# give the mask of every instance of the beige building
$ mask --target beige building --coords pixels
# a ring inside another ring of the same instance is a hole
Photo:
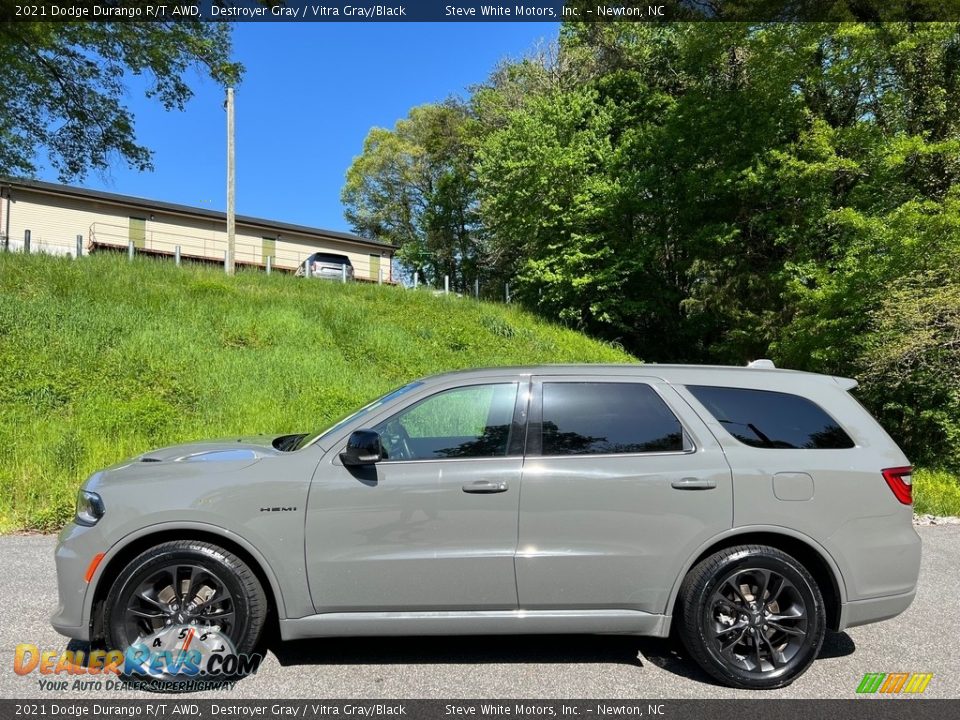
[[[77,235],[82,236],[84,252],[113,249],[126,250],[132,241],[138,252],[161,256],[173,256],[179,246],[182,258],[222,263],[227,246],[225,213],[199,208],[37,181],[0,180],[0,235],[11,251],[22,249],[26,230],[30,232],[31,253],[75,254]],[[236,262],[238,266],[265,267],[270,256],[272,268],[293,271],[312,253],[322,251],[344,254],[351,259],[356,279],[374,281],[393,282],[391,267],[395,246],[367,239],[351,234],[238,215],[236,219]]]

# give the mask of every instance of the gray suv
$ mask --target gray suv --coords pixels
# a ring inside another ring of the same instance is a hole
[[[275,613],[282,639],[332,636],[509,633],[614,633],[666,637],[674,628],[693,659],[721,683],[745,689],[786,686],[814,662],[827,629],[838,630],[893,617],[908,608],[915,594],[921,545],[912,523],[910,468],[904,454],[849,392],[857,384],[849,379],[774,369],[767,365],[747,368],[652,365],[499,368],[444,374],[402,386],[321,432],[194,443],[152,451],[92,475],[79,493],[76,519],[62,531],[56,551],[60,604],[51,622],[68,638],[101,640],[119,650],[144,641],[158,648],[170,628],[195,627],[230,639],[239,654],[254,649],[269,612]]]

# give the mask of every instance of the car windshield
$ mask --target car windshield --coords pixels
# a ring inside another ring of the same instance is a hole
[[[324,437],[337,431],[347,424],[368,414],[385,404],[401,396],[422,385],[422,381],[415,381],[394,390],[383,396],[374,400],[366,405],[342,418],[331,426],[317,433],[309,433],[302,437],[292,450],[299,450],[319,441]]]

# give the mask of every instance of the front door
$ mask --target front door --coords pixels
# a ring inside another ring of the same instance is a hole
[[[386,456],[380,463],[359,468],[344,467],[336,454],[346,442],[340,442],[319,466],[311,487],[307,517],[307,567],[312,598],[317,612],[472,610],[516,609],[517,603],[514,556],[516,550],[522,444],[515,416],[519,382],[496,382],[441,389],[376,422],[372,429],[380,433]]]
[[[516,566],[520,609],[626,609],[658,614],[664,612],[668,595],[684,561],[704,542],[732,525],[732,485],[730,469],[715,438],[672,388],[654,378],[621,377],[603,380],[561,376],[535,378],[526,463],[523,469],[518,551]]]

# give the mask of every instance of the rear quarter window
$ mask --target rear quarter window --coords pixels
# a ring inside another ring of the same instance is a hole
[[[854,447],[854,443],[844,429],[820,406],[808,399],[798,395],[774,391],[698,385],[686,385],[687,389],[736,440],[752,447],[774,449],[844,449]]]

